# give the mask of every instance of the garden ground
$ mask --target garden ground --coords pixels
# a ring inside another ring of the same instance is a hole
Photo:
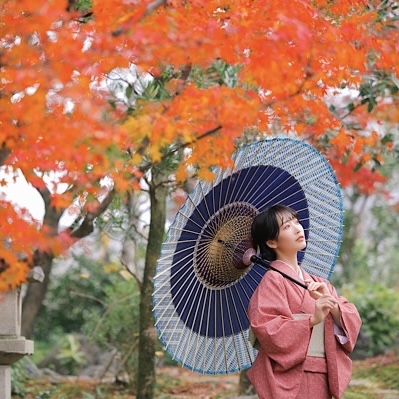
[[[237,389],[239,376],[237,374],[221,375],[217,376],[194,373],[182,367],[166,367],[158,369],[157,385],[155,399],[238,399]],[[399,399],[399,354],[395,352],[365,360],[354,362],[353,380],[346,392],[343,399]],[[135,399],[134,393],[123,385],[107,384],[102,384],[88,380],[77,379],[72,377],[68,377],[58,384],[43,380],[30,380],[23,398],[28,399]],[[251,399],[257,396],[241,396],[240,399]],[[21,396],[13,396],[13,399],[17,399]]]

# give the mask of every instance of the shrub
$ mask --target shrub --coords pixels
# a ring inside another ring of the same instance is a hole
[[[32,338],[37,341],[48,342],[56,340],[65,334],[77,332],[81,331],[81,327],[91,317],[93,313],[101,314],[104,310],[104,305],[101,299],[106,295],[105,291],[107,287],[112,287],[115,282],[119,280],[118,273],[105,270],[108,266],[97,260],[92,260],[84,256],[78,256],[73,259],[72,264],[61,274],[56,275],[52,274],[51,281],[42,307],[35,322],[34,334]]]
[[[342,294],[356,305],[362,319],[361,337],[355,350],[354,354],[360,357],[374,356],[385,352],[393,346],[399,337],[399,316],[397,311],[399,304],[399,293],[378,283],[371,285],[364,282],[353,285],[347,285],[343,287]]]
[[[111,286],[105,288],[105,295],[102,299],[104,307],[104,311],[102,314],[94,313],[88,319],[82,329],[85,334],[95,343],[106,350],[118,353],[118,361],[123,369],[132,377],[137,367],[137,353],[139,329],[139,311],[140,293],[137,281],[133,278],[125,279],[121,278]]]
[[[11,384],[12,392],[13,394],[21,397],[25,397],[25,384],[27,379],[23,362],[23,357],[22,359],[12,365],[11,370]]]

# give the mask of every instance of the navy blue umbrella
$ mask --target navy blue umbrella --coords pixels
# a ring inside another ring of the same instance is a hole
[[[250,231],[253,218],[260,212],[275,204],[285,204],[295,209],[304,228],[307,244],[306,249],[298,255],[300,264],[310,273],[330,279],[341,244],[343,208],[341,192],[334,173],[326,159],[311,146],[300,141],[287,138],[272,138],[243,147],[233,155],[234,169],[216,169],[214,182],[199,181],[194,189],[178,212],[163,244],[154,282],[154,314],[160,339],[164,346],[179,363],[193,371],[211,374],[222,374],[240,371],[251,366],[257,353],[248,340],[249,326],[247,307],[252,294],[267,270],[262,264],[256,263]]]

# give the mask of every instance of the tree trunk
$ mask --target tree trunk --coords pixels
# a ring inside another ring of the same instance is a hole
[[[155,176],[153,176],[153,183],[150,188],[151,213],[148,242],[143,280],[141,287],[139,347],[139,353],[137,379],[137,399],[152,399],[154,394],[155,382],[155,354],[157,337],[152,310],[153,279],[155,274],[157,261],[159,257],[164,236],[165,223],[166,217],[166,204],[167,188],[161,185],[157,185]]]
[[[128,270],[141,284],[143,280],[144,264],[144,259],[142,262],[136,255],[137,242],[141,240],[144,234],[140,232],[138,227],[141,213],[140,205],[143,205],[140,201],[140,194],[133,190],[127,192],[127,196],[126,205],[128,217],[127,223],[128,222],[122,246],[121,260]],[[146,202],[148,199],[146,196]]]
[[[255,395],[255,391],[253,387],[253,386],[248,378],[246,371],[245,370],[240,372],[239,380],[238,393],[240,395],[246,395],[244,396],[251,395]]]
[[[37,251],[36,250],[32,266],[41,266],[44,273],[44,279],[42,283],[33,283],[29,284],[23,300],[22,311],[21,332],[26,338],[30,338],[33,332],[35,319],[41,307],[47,292],[50,280],[50,273],[55,255]],[[86,212],[85,216],[80,224],[76,229],[70,231],[70,237],[77,241],[91,234],[94,229],[94,220],[106,210],[112,201],[115,195],[115,190],[110,190],[102,201],[90,212]],[[52,232],[51,238],[54,238],[58,233],[58,227],[59,221],[64,211],[51,206],[51,200],[52,196],[49,189],[46,187],[37,190],[44,200],[45,212],[42,229],[46,228],[47,232]]]
[[[33,331],[35,320],[44,300],[50,280],[50,273],[53,260],[52,256],[44,254],[39,254],[40,258],[36,262],[36,264],[42,267],[44,274],[44,280],[40,283],[30,283],[27,287],[27,291],[24,297],[22,308],[21,335],[27,338],[31,338]]]

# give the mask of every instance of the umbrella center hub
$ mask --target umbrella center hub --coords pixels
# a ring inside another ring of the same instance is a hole
[[[247,272],[248,264],[244,264],[243,257],[246,250],[253,247],[251,236],[251,227],[254,217],[258,214],[258,210],[250,204],[245,202],[234,202],[224,206],[213,215],[209,219],[204,225],[196,243],[196,247],[194,251],[194,269],[197,276],[205,285],[211,288],[223,288],[232,284],[239,279]]]

